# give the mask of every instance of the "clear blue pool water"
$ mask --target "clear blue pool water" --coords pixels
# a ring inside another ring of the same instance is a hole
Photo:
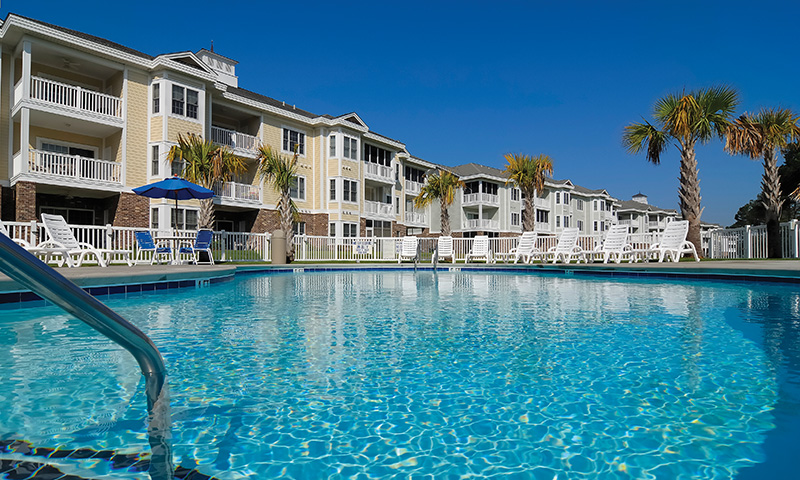
[[[251,275],[210,287],[105,299],[109,305],[150,335],[161,351],[169,368],[176,463],[219,478],[530,478],[555,479],[791,478],[800,424],[800,286],[770,284],[592,279],[554,275],[376,271],[331,273]],[[66,449],[87,448],[132,453],[148,452],[142,377],[132,357],[76,320],[51,307],[0,311],[0,439],[23,439],[37,446]],[[113,469],[107,461],[83,460],[76,470],[99,477],[145,478],[144,474]]]

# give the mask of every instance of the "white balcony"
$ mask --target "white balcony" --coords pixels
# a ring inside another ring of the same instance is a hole
[[[499,229],[499,222],[495,220],[485,219],[466,219],[463,224],[463,230],[495,230]]]
[[[81,87],[33,76],[31,79],[30,92],[29,96],[31,100],[68,109],[72,111],[122,119],[122,99],[120,98],[90,90]],[[23,100],[21,80],[15,87],[15,100]]]
[[[364,201],[364,213],[368,215],[377,216],[391,219],[395,218],[394,205],[386,203],[371,201]]]
[[[487,193],[474,193],[470,194],[463,194],[462,204],[463,206],[478,205],[499,205],[499,196]]]
[[[261,144],[260,140],[258,137],[223,128],[211,126],[211,141],[217,144],[229,147],[236,152],[256,155]]]
[[[393,184],[395,182],[393,168],[369,162],[365,162],[365,178],[378,181],[380,182]]]
[[[122,164],[117,162],[51,152],[33,149],[29,150],[28,162],[22,162],[19,154],[15,159],[15,176],[17,172],[21,175],[31,174],[41,178],[49,177],[54,179],[102,182],[118,185],[122,185]]]
[[[405,222],[407,225],[422,226],[427,226],[427,216],[423,213],[418,212],[414,211],[406,211],[405,216]]]
[[[413,195],[418,195],[421,191],[423,184],[421,183],[409,180],[405,180],[405,186],[406,194]]]
[[[621,225],[633,226],[634,225],[634,221],[630,219],[620,219],[622,220],[618,220],[618,224]],[[638,225],[638,222],[635,223]]]
[[[245,184],[233,182],[225,182],[223,183],[218,183],[213,189],[216,196],[224,203],[232,202],[236,203],[261,204],[262,187],[259,185]]]
[[[549,223],[545,222],[535,222],[535,227],[534,225],[535,231],[536,231],[540,233],[549,233],[551,228]]]

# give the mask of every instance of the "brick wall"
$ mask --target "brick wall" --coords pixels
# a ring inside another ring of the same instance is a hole
[[[130,193],[124,192],[114,199],[112,199],[109,206],[112,225],[120,227],[132,227],[149,228],[149,223],[150,203],[149,198]]]
[[[313,236],[327,236],[329,233],[329,219],[328,214],[312,214],[300,213],[300,221],[306,222],[306,234]]]
[[[251,232],[254,233],[264,233],[276,231],[280,226],[280,218],[277,210],[260,209],[253,224]]]
[[[21,181],[16,183],[14,187],[15,221],[20,222],[25,222],[37,220],[36,209],[36,183]]]

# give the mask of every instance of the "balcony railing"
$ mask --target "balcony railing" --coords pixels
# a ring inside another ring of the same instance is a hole
[[[245,184],[233,182],[226,182],[222,183],[218,183],[213,189],[215,195],[223,199],[246,202],[253,203],[260,203],[261,199],[261,193],[262,189],[260,185]]]
[[[379,180],[384,182],[393,183],[394,179],[393,171],[391,167],[376,164],[369,162],[365,162],[366,167],[365,169],[366,177]]]
[[[409,180],[406,180],[405,183],[406,194],[419,194],[422,188],[423,184],[421,183]]]
[[[495,230],[499,228],[499,222],[495,220],[485,219],[466,219],[463,224],[463,228],[466,230],[475,230],[482,229]]]
[[[76,179],[121,183],[121,163],[84,157],[76,155],[69,155],[39,150],[31,149],[27,166],[27,172]]]
[[[211,139],[214,143],[230,147],[234,149],[239,149],[254,153],[256,153],[260,145],[260,140],[258,137],[223,128],[212,126],[211,129]]]
[[[489,205],[499,205],[499,196],[497,195],[486,193],[472,193],[470,194],[464,194],[462,202],[463,205],[474,205],[478,204]]]
[[[368,214],[377,215],[387,217],[394,217],[394,205],[386,203],[371,201],[364,201],[364,212]]]
[[[120,98],[86,89],[81,87],[37,77],[31,77],[30,99],[41,101],[85,112],[115,117],[122,118],[122,102]]]
[[[423,225],[427,224],[426,220],[426,215],[422,213],[413,211],[406,211],[405,218],[406,224]]]

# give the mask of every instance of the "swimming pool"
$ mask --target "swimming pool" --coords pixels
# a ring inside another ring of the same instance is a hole
[[[301,274],[239,275],[234,281],[209,287],[104,299],[110,306],[151,336],[167,362],[172,401],[175,463],[217,478],[464,478],[735,478],[787,478],[799,420],[800,348],[800,289],[796,285],[588,278],[561,275],[452,272],[373,271]],[[108,452],[131,459],[148,450],[142,377],[132,357],[78,321],[51,307],[2,312],[0,366],[0,440],[23,440],[33,447]],[[47,460],[66,472],[93,478],[147,478],[124,463],[96,457],[88,460]]]

